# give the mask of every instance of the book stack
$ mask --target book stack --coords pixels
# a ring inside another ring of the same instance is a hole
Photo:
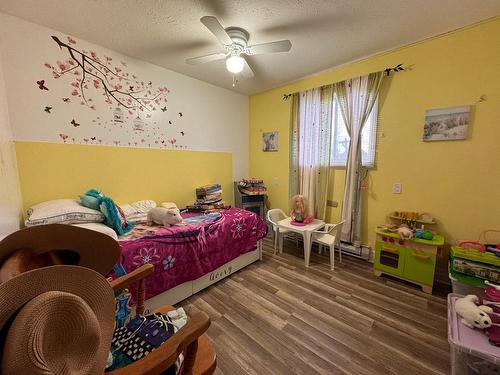
[[[244,179],[238,183],[238,187],[240,192],[247,195],[265,195],[267,191],[267,190],[262,179],[248,178],[250,179]]]
[[[220,184],[212,184],[196,188],[196,199],[197,197],[196,203],[202,205],[214,204],[222,201],[222,188]]]
[[[186,207],[188,211],[193,212],[207,212],[230,208],[230,206],[226,206],[222,198],[222,188],[220,184],[211,184],[196,188],[196,200],[193,205],[189,205]]]

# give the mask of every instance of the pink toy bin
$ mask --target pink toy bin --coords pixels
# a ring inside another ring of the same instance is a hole
[[[459,317],[454,308],[454,304],[457,299],[464,296],[452,293],[448,295],[448,340],[450,344],[451,362],[451,375],[491,375],[500,374],[500,347],[493,346],[488,342],[488,338],[485,333],[477,329],[472,329],[462,324]]]

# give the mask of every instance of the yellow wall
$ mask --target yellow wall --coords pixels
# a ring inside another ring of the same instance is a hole
[[[387,82],[381,94],[376,168],[369,173],[369,189],[365,191],[363,213],[363,241],[372,245],[374,241],[373,231],[377,224],[384,223],[386,214],[394,210],[431,212],[440,221],[436,229],[444,234],[449,242],[459,239],[476,239],[482,230],[500,227],[500,17],[487,22],[331,70],[270,91],[250,97],[250,170],[252,176],[263,178],[268,186],[271,206],[286,209],[288,205],[288,144],[290,103],[282,100],[283,94],[299,91],[361,75],[401,63],[410,67],[408,71],[397,73]],[[427,143],[422,142],[425,109],[472,104],[472,120],[468,140]],[[280,152],[262,152],[261,132],[280,130]],[[329,198],[341,202],[343,195],[344,169],[333,170]],[[340,217],[340,202],[339,207],[328,211],[330,220],[335,221]],[[392,185],[396,182],[402,182],[402,195],[392,194]],[[486,102],[477,103],[481,95],[486,95]]]
[[[43,201],[62,198],[76,198],[90,188],[100,189],[105,194],[112,197],[117,203],[129,203],[143,199],[152,199],[160,203],[164,201],[173,201],[180,207],[195,201],[195,187],[205,184],[219,182],[223,188],[223,197],[226,202],[231,202],[232,190],[232,153],[149,149],[101,146],[57,144],[30,142],[15,142],[19,174],[24,209]]]

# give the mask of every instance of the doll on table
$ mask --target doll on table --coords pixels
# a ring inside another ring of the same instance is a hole
[[[290,216],[293,222],[306,224],[312,221],[315,218],[309,214],[308,209],[308,205],[306,197],[302,195],[294,195],[291,200],[291,207]]]

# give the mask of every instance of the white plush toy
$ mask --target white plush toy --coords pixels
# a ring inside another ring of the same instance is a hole
[[[468,295],[464,297],[456,300],[455,305],[455,309],[458,314],[462,317],[462,323],[467,326],[471,328],[475,327],[480,329],[489,328],[492,324],[492,319],[486,314],[493,312],[493,309],[487,306],[483,305],[479,306],[475,304],[478,302],[478,297],[474,295]]]
[[[180,214],[179,208],[173,208],[155,207],[150,210],[147,215],[147,224],[151,225],[154,223],[162,225],[167,227],[181,223],[183,219]]]

